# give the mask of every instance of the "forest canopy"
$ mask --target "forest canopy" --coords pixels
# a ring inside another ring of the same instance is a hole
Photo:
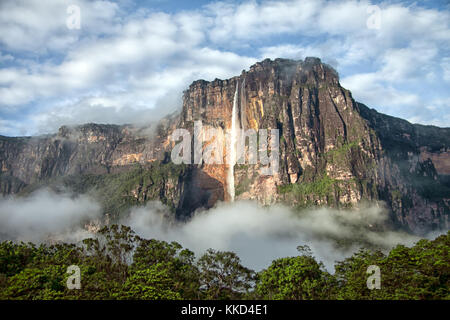
[[[327,271],[322,262],[316,260],[307,246],[299,246],[297,256],[276,259],[266,268],[258,272],[245,267],[238,256],[233,252],[209,249],[198,259],[193,252],[177,243],[141,238],[130,227],[119,225],[103,227],[94,238],[85,239],[79,244],[62,243],[50,244],[16,243],[8,240],[0,243],[0,299],[126,299],[164,300],[177,299],[280,299],[286,300],[335,299],[393,299],[449,299],[450,276],[450,232],[433,240],[422,239],[410,248],[399,244],[388,253],[372,249],[362,249],[350,257],[335,263],[335,270],[333,274]],[[380,271],[380,289],[368,289],[368,266],[378,266]],[[80,273],[80,289],[69,289],[67,283],[72,274],[67,272],[68,266],[78,266]]]

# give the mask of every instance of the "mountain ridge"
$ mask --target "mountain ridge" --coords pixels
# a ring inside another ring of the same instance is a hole
[[[235,165],[236,199],[253,199],[265,205],[281,202],[297,207],[314,206],[351,207],[365,201],[387,204],[394,225],[419,233],[440,228],[447,228],[450,209],[450,169],[447,164],[450,160],[450,129],[409,123],[405,120],[382,114],[355,101],[350,92],[340,86],[337,72],[317,58],[307,58],[303,60],[269,59],[258,62],[239,75],[225,80],[216,79],[212,81],[196,80],[183,93],[183,106],[179,113],[166,117],[153,127],[141,129],[128,125],[110,125],[88,124],[72,127],[62,126],[57,134],[40,137],[0,137],[1,159],[0,192],[5,195],[27,193],[39,186],[63,184],[75,176],[81,181],[71,183],[78,186],[80,191],[88,192],[89,188],[102,189],[112,176],[129,174],[130,185],[116,198],[128,205],[142,204],[153,199],[158,199],[169,205],[180,219],[188,218],[195,210],[212,207],[219,201],[229,201],[226,186],[226,166],[201,164],[177,167],[170,163],[169,155],[174,143],[168,138],[175,128],[185,128],[192,131],[193,123],[199,120],[224,132],[231,127],[231,112],[234,94],[238,92],[239,123],[245,129],[275,128],[280,130],[280,172],[273,176],[261,176],[261,166]],[[88,175],[97,177],[95,181],[80,187]]]

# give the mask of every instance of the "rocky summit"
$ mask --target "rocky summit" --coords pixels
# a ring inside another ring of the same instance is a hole
[[[420,234],[433,230],[449,228],[450,198],[450,128],[420,125],[379,113],[354,100],[350,92],[340,86],[338,72],[316,58],[307,58],[303,61],[281,59],[260,61],[232,79],[208,81],[200,80],[193,82],[183,94],[183,105],[181,111],[145,128],[128,125],[112,125],[90,124],[73,127],[62,126],[57,134],[34,137],[0,137],[0,192],[4,195],[25,195],[41,187],[95,195],[103,204],[104,213],[116,218],[132,206],[143,204],[151,200],[159,200],[171,208],[176,218],[187,219],[197,210],[213,207],[218,201],[253,199],[265,205],[284,203],[296,208],[323,206],[338,208],[360,207],[368,203],[386,207],[390,214],[390,225]],[[171,152],[176,142],[170,138],[175,129],[184,128],[192,132],[196,121],[217,129],[219,134],[209,140],[225,145],[225,135],[233,126],[233,111],[237,112],[235,125],[244,130],[279,129],[279,169],[272,175],[263,174],[261,164],[240,163],[232,167],[233,197],[229,191],[230,166],[226,164],[176,164],[171,161]]]

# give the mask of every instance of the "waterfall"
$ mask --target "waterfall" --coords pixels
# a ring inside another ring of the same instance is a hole
[[[236,162],[236,156],[237,130],[238,132],[237,123],[237,118],[238,90],[239,86],[236,83],[236,88],[234,96],[232,112],[231,130],[230,149],[229,166],[227,174],[227,182],[228,192],[230,196],[230,201],[233,202],[235,197],[235,187],[234,170],[234,166]]]

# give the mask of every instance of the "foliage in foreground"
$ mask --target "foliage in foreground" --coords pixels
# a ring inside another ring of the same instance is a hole
[[[102,229],[96,239],[85,239],[81,245],[70,244],[38,245],[30,243],[15,243],[8,241],[0,243],[0,299],[449,299],[450,273],[450,232],[431,241],[423,239],[410,248],[400,245],[392,249],[387,255],[379,251],[361,250],[345,260],[336,263],[334,275],[327,272],[321,262],[317,262],[307,247],[299,247],[299,256],[276,259],[268,268],[257,273],[243,266],[236,253],[209,250],[197,260],[193,252],[174,242],[143,239],[136,235],[129,227],[113,225]],[[69,275],[65,272],[70,265],[79,265],[81,273],[81,290],[69,290],[66,285]],[[381,271],[381,289],[368,290],[367,285],[367,269],[369,265],[378,265]]]

